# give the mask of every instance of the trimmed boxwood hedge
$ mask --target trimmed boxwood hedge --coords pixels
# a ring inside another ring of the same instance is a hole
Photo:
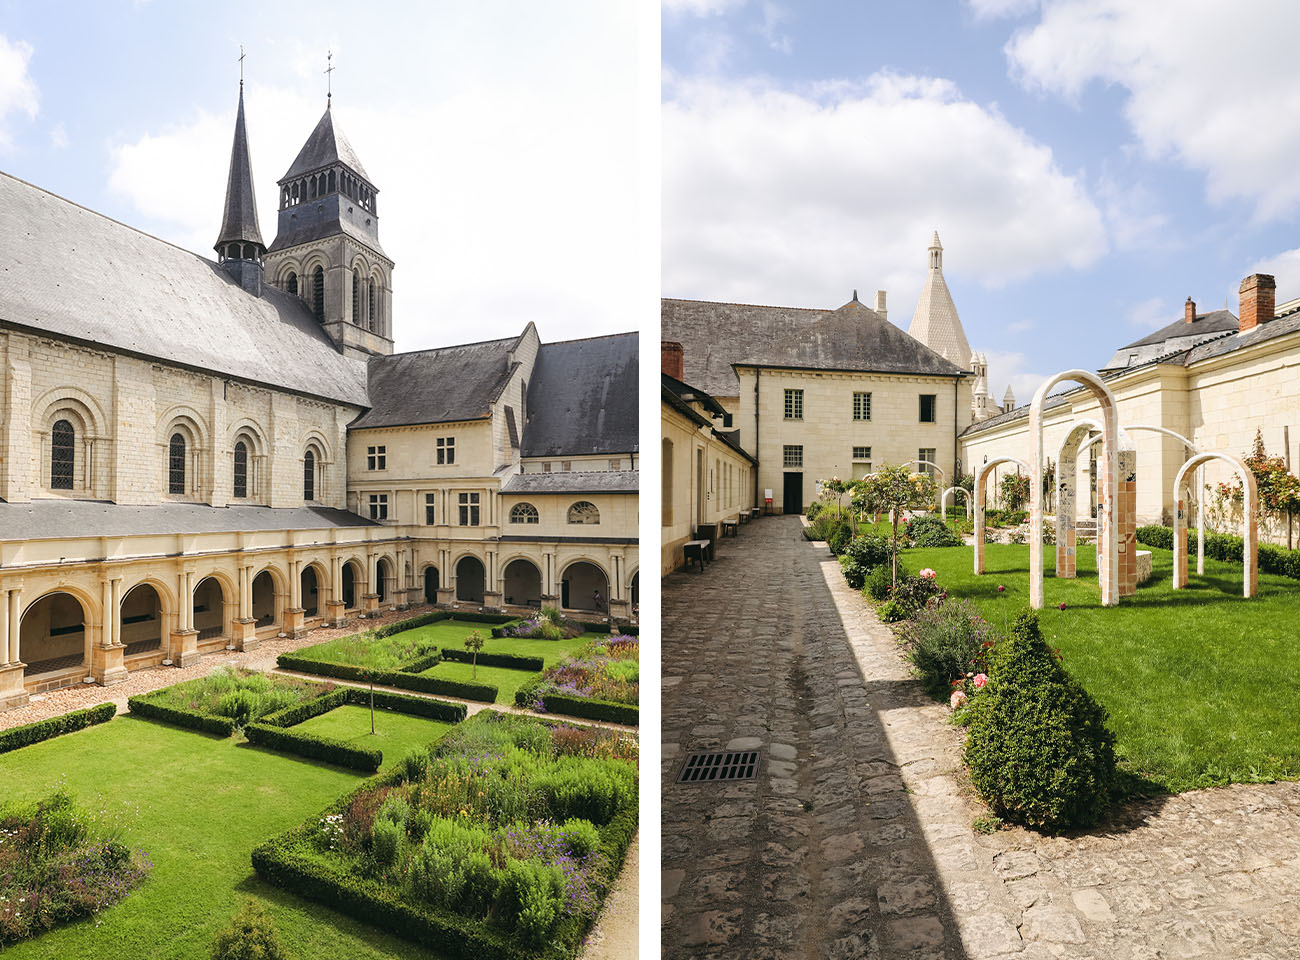
[[[8,752],[22,747],[86,728],[112,719],[116,712],[116,704],[109,702],[90,708],[77,710],[58,716],[16,727],[0,732],[0,753]]]
[[[373,671],[374,684],[390,686],[490,703],[496,700],[497,686],[489,684],[457,681],[401,671]],[[282,654],[277,657],[278,666],[285,669],[365,683],[371,680],[372,672],[366,668],[352,665],[313,660],[288,654]]]
[[[232,718],[202,714],[165,706],[151,699],[146,695],[128,698],[128,708],[133,714],[167,723],[228,737],[234,734],[236,723]]]
[[[636,726],[639,721],[639,706],[607,701],[553,694],[547,694],[541,699],[547,712],[595,720]]]
[[[490,653],[478,652],[477,663],[480,665],[539,672],[545,668],[544,658],[502,653]],[[466,663],[474,663],[474,656],[471,651],[454,648],[443,648],[441,659]]]
[[[399,665],[398,670],[405,673],[420,673],[434,666],[442,660],[442,654],[438,649],[434,648],[429,654],[412,661]]]
[[[283,728],[291,727],[328,712],[348,702],[348,688],[338,687],[331,691],[263,717],[260,722],[264,724]]]
[[[1257,555],[1259,571],[1266,573],[1300,580],[1300,550],[1287,548],[1272,544],[1259,543]],[[1242,537],[1230,534],[1206,533],[1205,556],[1211,559],[1232,563],[1241,563],[1243,559],[1244,543]],[[1137,528],[1136,539],[1143,544],[1168,550],[1173,550],[1174,534],[1171,527],[1149,525]],[[1188,529],[1188,545],[1189,555],[1197,551],[1197,530]]]
[[[259,722],[247,724],[243,731],[250,742],[278,751],[326,761],[337,765],[373,773],[383,763],[381,750],[358,747],[344,741]]]
[[[374,705],[378,708],[406,714],[416,715],[451,723],[459,723],[465,719],[468,711],[466,705],[374,690]],[[367,688],[349,687],[343,688],[348,703],[369,707],[371,693]]]
[[[258,846],[252,853],[252,865],[259,878],[415,942],[433,946],[449,960],[477,960],[488,956],[502,960],[568,960],[572,954],[555,941],[541,948],[523,946],[481,922],[427,905],[412,905],[401,900],[397,890],[379,880],[359,877],[314,851],[311,841],[320,821],[314,816],[299,826]],[[609,860],[612,877],[621,869],[638,825],[638,804],[632,803],[617,812],[606,826],[599,829],[601,853]],[[361,792],[401,783],[404,774],[400,765],[389,773],[367,779],[324,810],[321,815],[343,812]]]

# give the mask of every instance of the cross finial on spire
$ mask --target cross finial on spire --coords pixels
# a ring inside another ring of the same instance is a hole
[[[329,106],[332,98],[332,77],[331,75],[335,68],[332,65],[332,50],[327,50],[327,68],[324,72],[327,77],[327,107]]]
[[[240,70],[240,84],[242,89],[244,81],[244,65],[245,53],[242,44],[240,46],[240,55],[238,59]]]
[[[853,291],[852,300],[854,302],[858,302],[859,299],[856,287]]]

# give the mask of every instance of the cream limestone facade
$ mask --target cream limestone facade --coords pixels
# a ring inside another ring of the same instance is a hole
[[[971,423],[971,386],[968,378],[752,367],[738,364],[736,369],[741,384],[739,413],[733,421],[739,427],[741,447],[756,452],[758,463],[758,497],[762,500],[771,489],[774,511],[801,510],[818,496],[817,481],[831,478],[860,479],[880,464],[899,464],[922,459],[922,450],[938,467],[936,478],[951,486],[959,455],[957,435]]]
[[[703,404],[684,400],[666,390],[661,407],[661,576],[680,568],[685,562],[683,544],[695,538],[699,527],[711,527],[716,535],[718,524],[749,512],[754,505],[754,463],[752,458],[721,437],[713,425],[712,412]]]

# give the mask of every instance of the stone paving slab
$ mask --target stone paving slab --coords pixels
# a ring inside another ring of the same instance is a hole
[[[973,795],[961,763],[961,733],[911,679],[892,632],[845,581],[825,548],[806,542],[797,518],[766,518],[720,546],[718,559],[704,574],[677,574],[664,581],[664,675],[663,940],[665,957],[809,957],[1134,960],[1192,957],[1259,960],[1300,957],[1300,784],[1229,786],[1129,804],[1102,829],[1085,836],[1049,838],[1019,829],[976,835],[971,823],[984,809]],[[684,752],[717,747],[742,735],[764,738],[764,768],[758,782],[720,787],[676,786],[670,781]]]

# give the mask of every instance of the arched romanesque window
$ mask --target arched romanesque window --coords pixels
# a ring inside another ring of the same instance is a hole
[[[599,510],[593,503],[586,501],[579,501],[570,506],[567,518],[569,524],[599,524]]]
[[[51,433],[51,489],[71,490],[74,486],[75,443],[75,429],[67,419],[60,419],[54,423]]]
[[[248,465],[247,446],[243,440],[236,443],[234,451],[234,497],[239,498],[246,498],[248,494]]]
[[[372,280],[368,287],[368,299],[367,328],[372,332],[376,332],[376,283]]]
[[[305,452],[304,459],[304,501],[311,501],[315,500],[315,476],[316,460],[314,452],[310,449]]]
[[[352,322],[359,325],[361,321],[360,313],[361,303],[360,292],[362,280],[359,271],[354,271],[352,289]]]
[[[169,446],[168,481],[168,490],[170,495],[184,495],[186,491],[186,442],[184,436],[179,433],[174,433],[171,437]]]
[[[324,306],[325,282],[323,267],[317,266],[313,273],[313,311],[318,321],[324,322]]]
[[[294,295],[298,295],[298,278],[296,273],[292,272],[287,276],[286,287],[288,292]]]
[[[513,506],[510,512],[510,523],[514,523],[539,524],[539,514],[535,506],[529,503],[520,503]]]

